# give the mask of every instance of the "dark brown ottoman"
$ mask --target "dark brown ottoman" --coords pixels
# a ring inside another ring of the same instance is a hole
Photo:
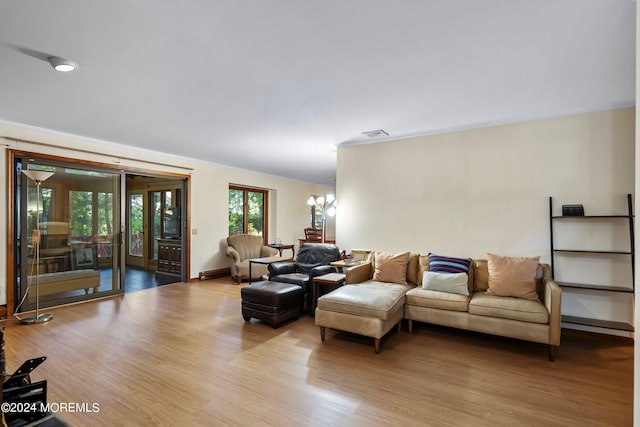
[[[298,285],[269,281],[264,281],[249,285],[241,289],[242,307],[242,314],[245,321],[255,318],[269,324],[274,328],[278,327],[284,322],[301,314],[303,306],[303,289]]]

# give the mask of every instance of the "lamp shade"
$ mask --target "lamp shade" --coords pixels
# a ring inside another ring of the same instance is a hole
[[[22,170],[22,174],[23,173],[34,181],[37,182],[42,182],[54,175],[54,172],[37,170]]]
[[[307,201],[307,205],[311,206],[315,205],[315,200],[314,196],[310,196],[310,197]]]

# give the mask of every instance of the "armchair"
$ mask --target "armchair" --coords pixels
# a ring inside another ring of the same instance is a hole
[[[233,259],[231,267],[231,276],[236,279],[239,285],[241,280],[249,277],[249,259],[274,256],[278,254],[278,250],[264,245],[262,236],[256,236],[244,234],[240,234],[227,237],[227,255]],[[252,279],[260,277],[268,272],[266,265],[257,264],[252,267]]]
[[[314,295],[313,278],[328,273],[335,272],[335,268],[329,265],[332,262],[340,259],[340,253],[338,247],[332,244],[310,243],[305,243],[300,246],[295,262],[279,262],[271,264],[268,267],[270,280],[280,282],[298,285],[302,287],[304,296],[304,305],[303,310],[308,312],[313,308]]]

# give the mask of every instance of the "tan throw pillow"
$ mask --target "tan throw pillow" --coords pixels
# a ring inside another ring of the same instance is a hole
[[[488,272],[489,272],[487,293],[499,296],[508,296],[532,300],[538,300],[535,278],[537,269],[539,262],[539,257],[508,257],[496,255],[488,253]]]
[[[384,252],[375,252],[375,266],[373,278],[374,281],[387,282],[407,285],[406,276],[410,253],[392,254]]]

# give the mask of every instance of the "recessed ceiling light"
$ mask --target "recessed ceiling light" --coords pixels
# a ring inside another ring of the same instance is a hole
[[[371,138],[385,136],[389,136],[389,134],[385,131],[382,129],[378,129],[380,130],[376,130],[364,132],[361,133]]]
[[[52,56],[48,58],[48,60],[54,69],[60,72],[68,72],[73,71],[79,66],[75,62],[59,57]]]

